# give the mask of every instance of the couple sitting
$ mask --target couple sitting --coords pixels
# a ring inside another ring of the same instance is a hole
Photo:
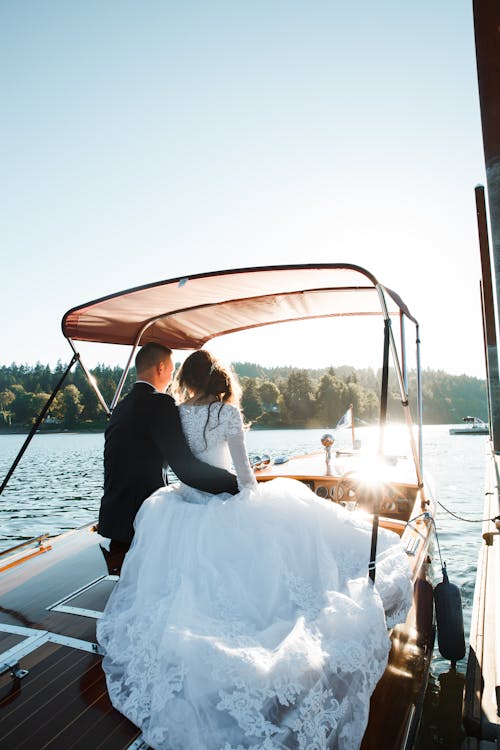
[[[180,479],[193,487],[215,494],[225,492],[235,494],[238,490],[236,477],[226,470],[209,465],[194,457],[186,442],[177,408],[173,398],[164,393],[171,380],[174,368],[171,349],[151,342],[140,349],[135,360],[137,380],[130,394],[119,403],[112,414],[106,433],[104,457],[104,490],[99,517],[99,532],[112,540],[111,549],[130,547],[134,532],[133,525],[136,514],[144,500],[156,490],[165,485],[167,469],[169,465]],[[207,352],[199,351],[191,359],[194,378],[198,369],[208,391],[200,397],[206,403],[220,397],[220,393],[210,392],[219,387],[217,381],[223,379],[225,389],[226,375],[222,369],[210,372],[213,363]]]
[[[186,358],[175,380],[180,405],[163,393],[172,376],[171,351],[151,343],[140,349],[136,361],[138,380],[131,393],[116,407],[107,430],[105,454],[105,491],[100,514],[100,532],[120,544],[131,546],[97,632],[105,653],[103,663],[112,704],[142,729],[145,741],[156,750],[263,750],[320,748],[355,749],[360,745],[368,718],[370,697],[385,668],[390,647],[387,624],[405,620],[412,598],[409,566],[398,536],[382,529],[379,538],[376,586],[367,578],[371,525],[363,518],[317,496],[298,480],[278,479],[257,486],[247,455],[235,377],[203,349]],[[163,486],[168,463],[180,479],[180,484]],[[234,464],[237,478],[227,470]]]

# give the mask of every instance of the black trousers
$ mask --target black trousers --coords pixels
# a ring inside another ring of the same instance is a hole
[[[105,560],[109,575],[120,575],[121,568],[126,554],[131,545],[110,539],[109,550],[101,543],[100,548]]]

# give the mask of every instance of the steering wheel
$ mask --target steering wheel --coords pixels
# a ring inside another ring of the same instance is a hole
[[[372,512],[378,500],[379,506],[386,493],[386,489],[385,485],[375,484],[376,485],[366,484],[356,476],[356,471],[350,471],[343,474],[336,487],[334,499],[338,502],[343,504],[353,502],[355,503],[355,507],[359,507]]]
[[[349,471],[342,475],[335,489],[335,501],[342,504],[354,501],[357,505],[358,503],[357,491],[359,482],[352,476],[356,473],[353,471]]]

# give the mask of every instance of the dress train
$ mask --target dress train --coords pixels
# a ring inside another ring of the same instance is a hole
[[[112,704],[142,729],[146,742],[157,750],[355,750],[359,747],[367,722],[371,695],[386,666],[390,643],[387,628],[405,619],[413,598],[409,565],[398,535],[380,528],[375,587],[367,577],[372,524],[362,515],[317,497],[303,483],[287,479],[278,479],[242,490],[236,497],[207,495],[182,485],[161,489],[144,503],[137,517],[134,541],[98,629],[98,639],[106,653],[103,663]]]

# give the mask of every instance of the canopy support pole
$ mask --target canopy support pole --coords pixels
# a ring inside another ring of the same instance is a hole
[[[0,495],[1,495],[11,477],[20,461],[23,455],[41,423],[45,417],[62,385],[73,366],[79,359],[79,355],[75,352],[69,364],[56,386],[54,390],[36,419],[28,435],[0,487]]]
[[[418,449],[419,457],[419,464],[421,476],[423,472],[423,408],[422,385],[421,362],[419,326],[417,323],[416,328],[416,353],[417,375],[417,416],[419,445]]]
[[[387,417],[388,395],[389,356],[389,344],[391,325],[390,319],[386,318],[384,322],[384,340],[383,355],[382,378],[381,388],[380,411],[379,424],[380,428],[379,437],[379,445],[378,452],[379,458],[383,458],[384,452],[384,436]]]
[[[383,359],[381,391],[379,427],[379,458],[382,458],[384,453],[384,434],[387,416],[389,365],[389,350],[391,326],[390,318],[386,318],[384,322],[384,336]],[[376,566],[376,556],[378,536],[380,497],[379,490],[374,493],[374,501],[370,555],[370,559],[368,567],[369,577],[373,584],[375,582]]]
[[[112,412],[116,405],[118,401],[125,383],[127,377],[130,370],[133,358],[137,350],[138,346],[138,338],[134,343],[132,347],[131,351],[117,387],[110,406],[110,411]]]
[[[97,384],[94,376],[90,372],[81,360],[80,355],[77,351],[72,340],[68,337],[68,341],[73,351],[76,358],[77,358],[90,386],[91,386],[95,393],[97,397],[99,402],[103,408],[109,418],[111,413],[110,409],[101,393]]]
[[[419,487],[422,491],[424,486],[420,460],[412,428],[413,424],[409,407],[408,395],[404,384],[404,380],[399,362],[398,353],[391,326],[388,327],[389,343],[394,367],[398,382],[402,404],[409,433],[409,438]],[[390,318],[382,285],[377,284],[377,289],[379,296],[382,311],[385,321],[390,321]]]

